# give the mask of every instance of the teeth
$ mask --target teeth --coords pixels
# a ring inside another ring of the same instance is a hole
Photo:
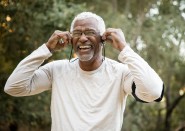
[[[80,50],[81,49],[91,48],[91,46],[79,46]]]

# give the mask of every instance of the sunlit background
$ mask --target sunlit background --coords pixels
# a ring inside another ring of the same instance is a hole
[[[1,0],[0,5],[0,90],[0,131],[50,131],[51,127],[50,106],[50,91],[38,95],[27,97],[19,97],[21,98],[12,97],[4,93],[3,89],[6,81],[9,76],[18,63],[35,49],[47,41],[54,30],[60,30],[64,31],[69,30],[70,24],[74,16],[80,12],[85,11],[91,11],[103,17],[107,27],[120,28],[123,30],[127,41],[133,49],[145,59],[155,70],[161,77],[165,83],[165,95],[162,101],[158,103],[143,104],[135,101],[133,97],[128,98],[126,109],[124,116],[124,121],[122,130],[127,131],[185,131],[185,45],[185,0],[88,0],[23,0]],[[68,59],[70,54],[70,46],[65,49],[54,54],[47,62],[58,59]],[[115,50],[107,43],[106,46],[106,56],[116,60],[119,52]]]

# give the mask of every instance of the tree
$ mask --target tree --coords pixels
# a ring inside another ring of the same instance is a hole
[[[4,0],[0,2],[0,14],[2,14],[0,20],[0,34],[1,32],[0,41],[0,56],[1,62],[0,64],[2,68],[0,69],[1,77],[0,81],[1,85],[1,92],[3,92],[4,85],[8,77],[12,71],[21,60],[29,54],[40,45],[48,40],[50,35],[57,29],[62,30],[69,30],[69,27],[71,20],[75,14],[83,10],[83,4],[75,5],[72,3],[67,3],[64,1],[57,0],[53,1],[45,0],[34,1],[30,0],[24,1],[8,1]],[[0,130],[9,130],[6,128],[17,130],[21,128],[24,130],[30,130],[32,129],[37,130],[42,129],[46,130],[50,130],[51,121],[50,120],[50,92],[46,92],[39,95],[28,97],[19,98],[15,98],[11,97],[4,93],[0,97],[1,112],[0,113]],[[52,59],[64,58],[68,57],[70,49],[69,48],[54,55]],[[47,60],[50,61],[51,59]]]
[[[184,2],[183,0],[145,0],[140,1],[136,0],[110,0],[102,1],[96,0],[92,1],[80,0],[68,0],[64,1],[56,0],[52,1],[46,0],[33,1],[29,0],[23,2],[17,1],[16,2],[3,0],[0,4],[0,13],[2,14],[0,17],[0,57],[1,61],[0,64],[2,68],[0,69],[1,77],[1,90],[3,91],[4,84],[9,75],[20,60],[21,60],[36,48],[47,40],[55,29],[65,30],[69,30],[70,23],[74,15],[82,11],[92,11],[98,14],[104,18],[107,27],[121,28],[125,34],[126,39],[130,46],[146,60],[159,74],[162,78],[165,84],[165,96],[161,103],[142,104],[137,102],[131,97],[128,98],[127,107],[125,112],[123,128],[124,131],[155,130],[167,131],[183,129],[185,117],[184,115],[185,101],[184,97],[185,85],[184,79],[185,77],[185,58],[181,50],[185,48],[185,30],[183,13],[185,13]],[[49,111],[50,97],[50,91],[42,94],[30,97],[18,98],[13,98],[3,93],[0,97],[1,112],[0,113],[0,130],[3,124],[11,127],[18,128],[22,125],[24,125],[25,130],[32,129],[39,130],[39,128],[50,130],[50,115]],[[107,42],[106,47],[106,56],[107,56],[116,60],[119,53],[117,50],[112,50],[112,47]],[[60,52],[55,54],[49,61],[53,59],[65,58],[69,56],[70,47]]]

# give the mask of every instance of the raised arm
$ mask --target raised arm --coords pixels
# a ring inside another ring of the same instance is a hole
[[[20,62],[8,79],[5,86],[4,91],[9,94],[13,96],[24,96],[33,95],[42,92],[51,88],[51,82],[50,73],[49,69],[45,68],[46,69],[42,68],[38,69],[40,65],[44,62],[44,60],[51,56],[51,54],[45,44],[44,44],[32,53],[27,57]]]
[[[55,31],[50,38],[46,44],[44,44],[20,62],[8,79],[5,85],[4,91],[9,94],[13,96],[25,96],[37,94],[42,92],[51,88],[52,80],[52,63],[50,63],[44,66],[40,67],[41,64],[48,58],[52,55],[50,51],[54,51],[65,47],[69,42],[69,32],[67,32]],[[60,39],[64,39],[61,42]]]
[[[146,102],[159,101],[162,99],[164,87],[163,83],[161,79],[155,71],[149,66],[147,62],[131,49],[126,43],[125,38],[123,32],[119,29],[110,28],[103,34],[103,39],[108,41],[112,44],[114,48],[118,49],[120,52],[118,59],[123,63],[128,65],[129,71],[129,72],[125,78],[123,88],[126,93],[131,94],[135,97],[135,99],[142,102]]]

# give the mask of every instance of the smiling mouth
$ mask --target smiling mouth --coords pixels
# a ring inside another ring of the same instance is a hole
[[[82,46],[78,46],[78,49],[83,50],[91,49],[93,47],[90,45],[80,45]]]

